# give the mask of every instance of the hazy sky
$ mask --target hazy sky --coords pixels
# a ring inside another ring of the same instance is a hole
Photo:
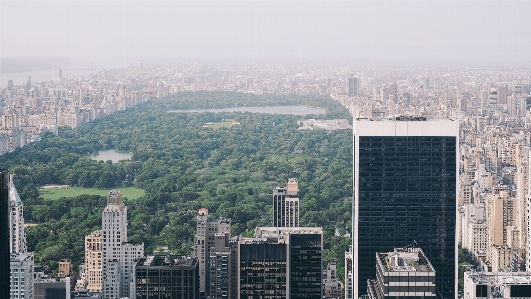
[[[531,1],[280,1],[22,1],[0,1],[1,57],[20,56],[117,57],[128,59],[134,57],[163,57],[232,62],[282,62],[312,60],[323,62],[344,62],[416,63],[439,64],[443,63],[524,64],[531,64]]]

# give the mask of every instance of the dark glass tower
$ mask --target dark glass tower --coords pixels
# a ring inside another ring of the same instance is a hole
[[[391,252],[396,247],[416,242],[431,262],[437,274],[437,291],[442,298],[455,298],[457,279],[456,240],[457,166],[458,146],[457,142],[458,122],[450,120],[427,120],[420,118],[401,120],[356,120],[354,129],[355,157],[354,177],[355,194],[353,230],[355,298],[366,293],[367,281],[376,275],[374,267],[376,252]]]
[[[9,213],[9,180],[10,178],[9,171],[5,169],[1,169],[0,172],[0,298],[10,298],[10,242]]]
[[[240,299],[260,298],[265,299],[280,299],[284,298],[301,299],[322,299],[322,263],[323,255],[322,250],[323,246],[322,229],[306,227],[289,228],[259,227],[256,232],[256,238],[242,238],[239,242],[238,272]]]

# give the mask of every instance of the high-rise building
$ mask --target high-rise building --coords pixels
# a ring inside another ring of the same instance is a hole
[[[375,279],[369,280],[367,293],[369,299],[413,298],[437,299],[436,284],[436,272],[428,259],[420,248],[416,247],[408,248],[397,248],[392,252],[376,253],[376,274]]]
[[[214,243],[211,247],[209,257],[209,261],[210,289],[208,290],[209,298],[211,299],[236,298],[236,290],[230,287],[233,285],[232,280],[236,278],[235,275],[231,275],[233,269],[236,265],[231,258],[234,252],[233,249],[236,245],[231,242],[229,233],[216,233],[213,239]]]
[[[348,95],[349,96],[355,96],[359,94],[359,79],[355,77],[348,77],[347,80],[346,88],[346,92]]]
[[[345,251],[345,257],[344,266],[345,272],[344,276],[345,282],[345,299],[353,299],[354,294],[353,287],[354,286],[353,279],[353,272],[354,274],[353,267],[353,247],[351,244],[349,247],[349,251]]]
[[[87,282],[87,286],[86,289],[91,292],[102,292],[102,239],[101,230],[93,232],[89,235],[85,236],[85,261],[86,271],[85,278]]]
[[[13,88],[14,84],[13,85],[13,80],[8,80],[7,88],[10,92]]]
[[[260,298],[265,299],[288,298],[296,299],[301,298],[307,298],[322,299],[322,268],[323,234],[321,228],[303,227],[292,228],[284,227],[263,227],[256,229],[255,238],[242,238],[238,245],[238,289],[240,293],[238,298],[243,299]]]
[[[300,204],[298,182],[297,178],[290,178],[287,183],[287,187],[282,186],[280,187],[276,187],[273,191],[273,227],[299,227],[299,216]]]
[[[118,298],[127,297],[132,298],[131,290],[132,274],[135,261],[143,256],[143,243],[139,244],[135,244],[127,243],[127,207],[124,205],[121,192],[116,190],[111,190],[107,198],[107,205],[102,214],[102,276],[103,286],[102,288],[103,298]]]
[[[10,216],[9,221],[11,230],[10,239],[10,252],[15,253],[27,253],[26,240],[24,230],[24,225],[23,206],[22,202],[14,185],[13,181],[13,177],[11,174],[9,185],[9,204]]]
[[[0,298],[10,298],[10,230],[9,223],[10,225],[9,208],[9,190],[10,182],[9,184],[10,177],[9,170],[3,168],[0,172]]]
[[[487,241],[487,257],[490,261],[497,260],[494,256],[496,249],[507,245],[507,228],[513,225],[513,198],[509,197],[507,191],[502,191],[498,194],[491,194],[487,195],[486,204]]]
[[[206,294],[210,289],[210,272],[209,274],[210,266],[210,252],[215,243],[215,238],[216,234],[224,234],[228,233],[230,239],[230,231],[231,223],[230,219],[224,218],[214,219],[216,218],[209,218],[208,209],[204,208],[200,208],[197,218],[196,233],[194,240],[194,249],[192,253],[192,257],[197,258],[199,262],[200,292]]]
[[[396,82],[395,82],[389,85],[389,100],[393,100],[391,101],[396,102],[398,98],[398,88]]]
[[[33,277],[34,259],[32,254],[27,253],[26,240],[24,228],[23,204],[14,185],[13,175],[10,175],[8,186],[9,202],[9,217],[10,237],[9,246],[11,254],[10,258],[11,294],[11,298],[17,298],[34,299],[34,282]]]
[[[390,252],[404,244],[416,243],[421,247],[437,273],[437,290],[442,298],[455,298],[457,286],[457,242],[456,225],[458,181],[458,131],[459,125],[457,121],[446,119],[429,120],[423,117],[398,116],[388,120],[358,119],[354,120],[354,205],[353,218],[354,298],[358,298],[367,292],[367,280],[376,277],[375,266],[377,252]]]
[[[181,258],[170,255],[156,255],[140,259],[134,267],[133,286],[134,292],[130,298],[141,299],[157,299],[161,298],[170,299],[199,299],[199,283],[198,260],[193,258]]]
[[[33,254],[21,253],[11,253],[10,262],[11,283],[10,294],[9,298],[13,298],[34,299],[34,263]]]

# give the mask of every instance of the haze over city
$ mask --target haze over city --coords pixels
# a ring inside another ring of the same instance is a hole
[[[68,1],[1,1],[1,57],[26,56],[63,56],[85,65],[93,62],[100,68],[122,67],[130,62],[184,60],[198,60],[205,63],[214,62],[255,64],[264,63],[299,63],[303,62],[408,65],[420,65],[424,66],[450,64],[497,67],[508,65],[528,65],[531,61],[531,41],[527,36],[531,21],[526,13],[531,9],[529,1]]]

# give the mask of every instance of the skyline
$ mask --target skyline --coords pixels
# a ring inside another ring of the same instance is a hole
[[[138,1],[129,2],[119,1],[104,2],[96,1],[57,2],[49,1],[3,1],[0,5],[1,24],[0,47],[1,58],[20,56],[66,56],[78,61],[85,66],[97,57],[104,57],[117,65],[146,60],[168,61],[197,59],[209,63],[239,63],[251,65],[263,63],[284,63],[288,62],[414,64],[424,65],[439,64],[463,64],[474,66],[529,65],[531,61],[527,54],[531,52],[531,42],[525,39],[525,29],[531,27],[531,20],[524,15],[531,7],[531,3],[520,1],[468,1],[464,2],[446,1],[353,1],[349,2],[299,1],[278,2],[266,1],[245,2],[241,1],[160,1],[156,2]]]

